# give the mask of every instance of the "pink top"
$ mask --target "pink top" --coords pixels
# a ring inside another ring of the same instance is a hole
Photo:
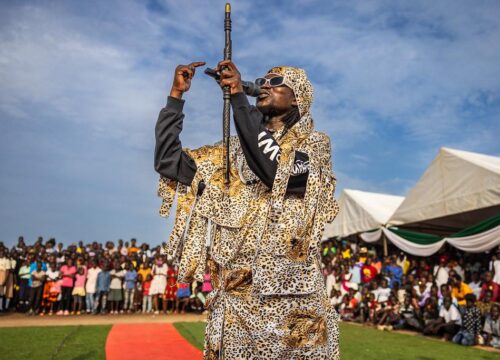
[[[85,284],[86,279],[86,275],[85,273],[83,275],[77,274],[76,273],[75,280],[75,288],[83,288]]]
[[[75,266],[68,267],[67,265],[63,265],[60,269],[60,271],[62,278],[62,287],[73,287],[74,279],[69,277],[65,277],[64,275],[73,275],[75,274],[77,270]]]

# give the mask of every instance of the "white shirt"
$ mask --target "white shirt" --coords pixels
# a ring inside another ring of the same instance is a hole
[[[49,268],[46,272],[46,277],[47,275],[48,280],[52,281],[56,280],[59,276],[60,272],[57,270],[53,271],[50,269]]]
[[[380,287],[375,290],[374,290],[371,292],[375,295],[375,299],[379,302],[384,302],[388,301],[389,297],[391,293],[391,289],[389,287],[385,288]]]
[[[443,284],[447,284],[449,276],[447,267],[441,267],[443,266],[436,265],[433,272],[434,276],[435,277],[437,286],[439,287]]]
[[[88,293],[95,293],[96,291],[96,284],[98,275],[101,271],[102,270],[98,267],[94,268],[89,268],[87,274],[87,279],[85,287],[85,291]]]
[[[446,324],[447,323],[453,321],[458,325],[461,325],[461,316],[456,306],[453,305],[452,304],[448,310],[443,306],[441,308],[439,315],[440,317],[444,318]]]
[[[122,287],[122,281],[125,274],[125,271],[121,270],[117,271],[113,269],[113,270],[110,271],[110,275],[112,275],[110,286],[110,289],[121,289]],[[118,278],[114,277],[113,276],[113,275],[118,276]]]

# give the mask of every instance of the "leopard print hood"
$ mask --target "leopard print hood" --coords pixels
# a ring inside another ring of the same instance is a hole
[[[292,89],[296,99],[301,117],[309,113],[313,100],[313,87],[306,74],[305,69],[288,66],[277,66],[269,70],[267,74],[277,74],[283,76],[285,85]]]

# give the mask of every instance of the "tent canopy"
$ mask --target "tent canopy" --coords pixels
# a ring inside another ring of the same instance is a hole
[[[445,148],[441,148],[437,156],[414,187],[408,194],[389,220],[389,224],[422,230],[432,228],[450,233],[463,228],[498,213],[500,209],[500,157]]]
[[[403,197],[348,189],[344,189],[341,194],[339,201],[340,212],[334,221],[326,226],[323,237],[325,239],[337,236],[344,237],[361,232],[375,229],[386,224],[388,220],[404,199]]]

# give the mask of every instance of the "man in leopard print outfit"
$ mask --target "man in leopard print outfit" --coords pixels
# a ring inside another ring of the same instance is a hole
[[[205,337],[204,359],[340,359],[338,315],[329,303],[320,268],[319,247],[325,224],[334,220],[338,210],[334,195],[336,181],[332,171],[330,140],[327,135],[314,130],[310,110],[314,91],[303,69],[285,66],[271,68],[265,77],[258,80],[262,90],[255,107],[250,105],[243,91],[239,71],[231,61],[222,61],[217,68],[221,76],[220,86],[230,86],[234,120],[238,136],[230,137],[230,185],[224,183],[224,148],[221,142],[194,150],[182,148],[179,138],[184,116],[182,94],[189,90],[196,68],[205,64],[201,62],[177,66],[167,105],[160,113],[156,128],[155,168],[160,174],[159,196],[164,199],[159,213],[166,217],[176,196],[177,205],[175,224],[166,249],[178,261],[180,282],[202,281],[206,265],[210,270],[214,290],[207,298],[208,319]]]

